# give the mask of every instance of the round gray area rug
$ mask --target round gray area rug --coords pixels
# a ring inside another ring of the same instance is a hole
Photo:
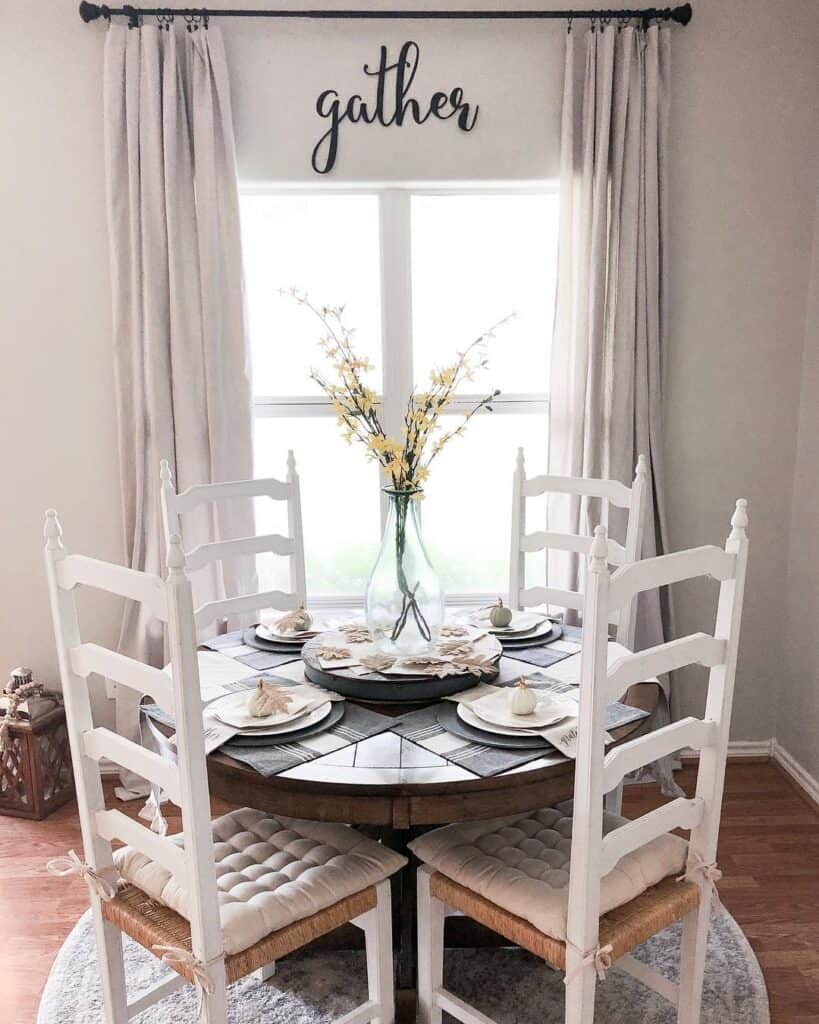
[[[297,953],[278,964],[274,978],[263,984],[252,976],[230,986],[229,1024],[328,1024],[366,999],[364,954],[355,952]],[[501,1024],[560,1024],[563,1019],[563,977],[529,954],[517,949],[447,951],[445,985]],[[725,912],[712,920],[701,1024],[770,1024],[766,985],[754,953],[734,919]],[[82,916],[57,955],[43,993],[37,1024],[104,1024],[90,912]],[[674,1024],[677,1015],[668,1003],[626,974],[614,968],[597,989],[596,1020],[608,1023]],[[167,970],[152,954],[125,938],[126,974],[132,999],[159,979]],[[636,949],[634,953],[676,982],[681,929],[676,925]],[[133,1019],[140,1024],[195,1021],[195,1001],[192,988],[186,986]]]

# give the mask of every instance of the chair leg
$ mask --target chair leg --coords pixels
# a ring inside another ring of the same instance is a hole
[[[272,962],[261,967],[255,972],[255,976],[259,981],[263,983],[275,976],[276,968],[276,961],[272,961]]]
[[[581,967],[582,957],[567,948],[566,959],[566,977],[572,979],[565,985],[565,1024],[593,1024],[594,1016],[596,983],[597,977],[594,965],[590,964]]]
[[[128,1020],[127,998],[122,945],[122,934],[116,926],[103,918],[98,900],[95,900],[92,910],[106,1024],[127,1024]]]
[[[617,787],[605,795],[604,800],[605,810],[611,814],[620,815],[622,811],[623,782],[622,779]]]
[[[699,1024],[704,976],[707,941],[710,922],[711,900],[711,887],[702,887],[699,907],[688,914],[683,920],[677,1024]]]
[[[392,905],[390,881],[384,881],[377,885],[377,905],[365,918],[362,923],[365,937],[369,1000],[378,1007],[377,1015],[372,1018],[373,1024],[394,1024],[395,1012],[392,929]]]
[[[434,1002],[434,992],[443,986],[443,966],[445,909],[443,903],[431,895],[429,882],[431,870],[423,864],[418,868],[416,876],[417,894],[417,921],[418,939],[417,943],[418,975],[417,991],[419,1024],[442,1024],[442,1010]]]
[[[208,966],[208,973],[213,984],[213,992],[203,994],[202,1012],[197,1024],[227,1024],[227,1008],[226,975],[224,959],[222,958]]]

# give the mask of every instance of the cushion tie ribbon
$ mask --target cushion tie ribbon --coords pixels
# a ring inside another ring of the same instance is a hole
[[[689,858],[685,873],[677,878],[677,881],[690,881],[702,886],[710,886],[712,898],[719,912],[723,909],[721,901],[715,884],[722,879],[723,874],[715,862],[707,865],[698,854],[692,853]]]
[[[215,985],[207,970],[207,966],[190,951],[184,948],[170,945],[153,945],[153,950],[162,954],[160,960],[170,966],[178,965],[188,970],[192,977],[193,983],[197,992],[197,1020],[201,1020],[205,994],[211,995],[215,989]]]
[[[599,980],[604,980],[608,971],[612,966],[612,956],[613,948],[611,944],[600,947],[599,945],[589,952],[583,953],[566,939],[566,946],[571,948],[576,952],[581,953],[582,959],[573,969],[564,976],[564,985],[568,986],[574,978],[589,966],[594,966]]]
[[[47,863],[46,867],[49,873],[58,877],[66,877],[70,875],[77,875],[82,877],[92,891],[103,901],[111,901],[116,895],[116,886],[99,874],[86,863],[81,860],[73,849],[66,855],[51,859]]]

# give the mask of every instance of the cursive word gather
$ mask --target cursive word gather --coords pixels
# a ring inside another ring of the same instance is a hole
[[[447,91],[433,91],[424,109],[418,99],[407,97],[419,66],[420,54],[418,44],[413,41],[403,43],[396,62],[388,63],[387,46],[381,46],[378,66],[374,69],[365,63],[363,73],[375,80],[375,96],[369,103],[358,94],[353,94],[344,103],[335,89],[324,90],[317,98],[316,111],[321,118],[330,121],[330,126],[317,142],[312,153],[312,165],[316,173],[324,174],[332,170],[337,158],[341,125],[345,122],[401,126],[408,117],[420,126],[431,117],[441,120],[455,118],[460,131],[471,132],[476,123],[480,106],[464,101],[463,88],[456,86]]]

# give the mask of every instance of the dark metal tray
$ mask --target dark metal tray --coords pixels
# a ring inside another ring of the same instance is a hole
[[[302,650],[305,676],[310,681],[325,688],[356,700],[391,703],[413,703],[428,702],[465,690],[482,682],[493,682],[498,675],[478,677],[472,674],[454,675],[443,678],[431,677],[403,677],[372,673],[364,675],[353,675],[343,668],[335,671],[321,668],[315,653],[319,645],[327,641],[318,636],[307,641]],[[502,656],[499,651],[496,666]]]

